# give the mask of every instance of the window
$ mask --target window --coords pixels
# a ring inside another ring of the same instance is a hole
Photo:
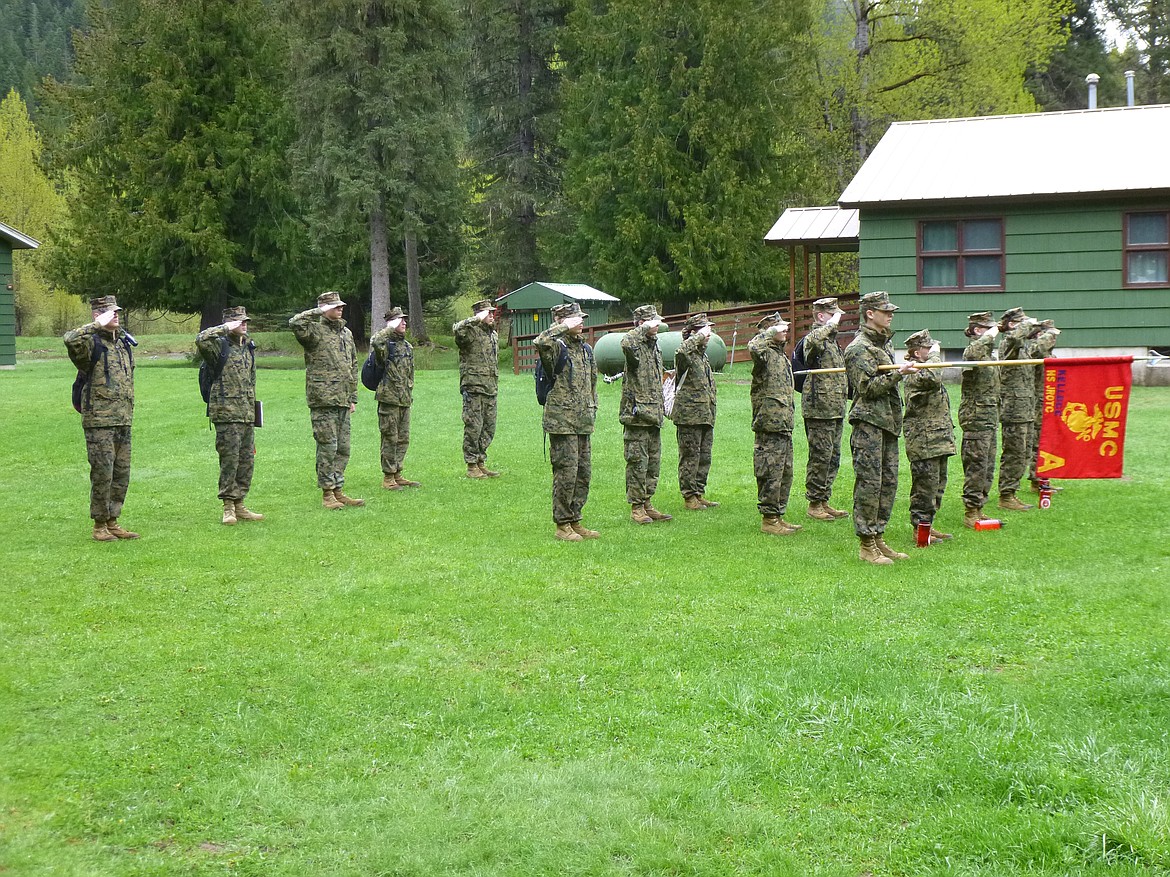
[[[1155,212],[1131,213],[1125,215],[1123,233],[1124,238],[1123,286],[1129,288],[1170,287],[1170,212]]]
[[[999,218],[983,219],[923,221],[919,223],[918,248],[918,291],[949,291],[974,289],[986,291],[1004,291],[1004,257],[1003,220]]]

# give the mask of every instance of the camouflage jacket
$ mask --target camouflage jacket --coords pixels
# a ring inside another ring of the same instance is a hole
[[[776,345],[761,332],[749,341],[748,348],[753,361],[751,391],[752,417],[752,428],[753,432],[792,433],[795,417],[794,390],[791,363],[783,347]]]
[[[801,409],[804,419],[843,419],[846,413],[848,382],[845,373],[806,375],[801,396]],[[825,324],[814,328],[805,337],[803,341],[807,367],[811,369],[832,368],[843,368],[845,364],[844,356],[837,342],[838,327]]]
[[[84,428],[127,426],[132,425],[134,404],[134,364],[131,346],[124,331],[119,328],[114,335],[92,322],[64,334],[63,340],[71,360],[78,370],[90,374],[89,380],[82,395],[82,424]]]
[[[1033,422],[1035,415],[1035,382],[1034,369],[1026,366],[1000,367],[1000,421],[1004,423]],[[1022,325],[1000,336],[1000,361],[1028,358],[1027,334],[1031,327]]]
[[[1056,345],[1058,336],[1054,333],[1046,331],[1036,337],[1029,339],[1026,349],[1026,358],[1033,359],[1044,359],[1052,356]],[[1033,366],[1035,403],[1034,404],[1035,420],[1037,424],[1041,421],[1044,405],[1044,365]]]
[[[581,336],[570,334],[562,324],[555,324],[537,336],[534,343],[547,375],[557,375],[546,400],[542,421],[544,432],[556,435],[587,435],[593,433],[598,403],[596,389],[598,371],[592,351]],[[555,370],[563,349],[568,357],[558,375]]]
[[[625,366],[619,411],[619,421],[624,425],[661,427],[664,418],[663,377],[663,363],[656,336],[652,338],[644,327],[637,327],[625,333],[621,345],[625,361]]]
[[[197,350],[209,369],[217,367],[220,358],[222,344],[226,341],[228,348],[228,355],[219,378],[212,384],[208,405],[209,417],[213,423],[236,423],[253,424],[255,419],[256,373],[254,345],[248,337],[232,335],[224,324],[201,331],[196,338]]]
[[[412,393],[414,381],[414,370],[413,349],[410,343],[390,328],[384,328],[372,336],[370,345],[379,366],[385,369],[382,379],[375,392],[375,399],[380,404],[408,407],[412,404]]]
[[[956,448],[949,396],[943,382],[941,369],[925,369],[905,377],[906,394],[903,430],[906,453],[909,460],[916,461],[956,454]],[[928,362],[942,362],[939,356],[931,356]]]
[[[453,332],[459,354],[460,391],[492,396],[497,395],[498,383],[498,334],[493,327],[473,316],[453,324]]]
[[[959,425],[965,431],[995,431],[999,422],[999,373],[1001,369],[995,366],[963,369],[961,381],[961,398],[958,414]],[[994,359],[995,337],[986,334],[972,340],[963,353],[963,359],[969,361],[989,361]]]
[[[353,337],[344,320],[332,321],[322,319],[320,308],[314,308],[296,315],[289,321],[295,336],[304,349],[306,368],[306,399],[309,407],[348,407],[357,403],[357,388],[358,363]]]
[[[711,367],[701,335],[696,333],[681,342],[675,354],[675,394],[671,418],[677,425],[714,425],[716,413],[716,390]]]
[[[849,383],[853,390],[853,402],[848,417],[850,423],[865,422],[894,434],[900,433],[902,424],[902,403],[899,388],[903,376],[895,371],[878,371],[879,366],[893,364],[893,351],[887,333],[863,325],[844,353]]]

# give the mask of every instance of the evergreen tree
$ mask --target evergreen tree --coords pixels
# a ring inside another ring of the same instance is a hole
[[[795,189],[797,163],[787,151],[796,140],[793,94],[808,81],[792,49],[798,32],[806,25],[801,8],[781,0],[698,0],[685,4],[623,0],[600,3],[580,0],[570,19],[564,143],[566,147],[565,197],[576,231],[569,244],[579,275],[631,302],[660,301],[668,312],[682,311],[691,300],[738,300],[775,297],[780,265],[775,251],[766,250],[762,240],[778,209]]]
[[[300,234],[286,176],[285,153],[293,128],[282,101],[283,48],[274,14],[263,0],[114,0],[91,5],[91,32],[78,39],[78,80],[50,86],[47,97],[69,125],[59,156],[78,181],[69,223],[61,234],[52,264],[57,281],[79,295],[114,291],[131,306],[202,312],[204,325],[218,322],[221,308],[229,302],[262,308],[279,306],[310,278],[299,268]]]
[[[1030,69],[1027,79],[1027,86],[1041,109],[1049,111],[1084,109],[1087,105],[1087,88],[1085,77],[1092,72],[1102,77],[1098,90],[1099,106],[1114,106],[1125,103],[1124,77],[1116,57],[1111,55],[1106,44],[1103,27],[1098,19],[1095,0],[1075,0],[1074,6],[1061,20],[1067,35],[1067,42],[1054,52],[1046,66]]]
[[[13,88],[20,92],[30,109],[30,115],[36,115],[37,86],[46,77],[67,78],[73,61],[72,30],[82,26],[84,18],[84,0],[24,0],[24,2],[0,4],[0,95]]]
[[[300,130],[296,156],[306,191],[312,196],[324,228],[364,226],[368,249],[371,314],[376,321],[391,303],[389,240],[402,241],[410,328],[417,339],[427,340],[421,289],[423,262],[419,254],[442,235],[441,228],[458,225],[458,164],[460,119],[459,26],[451,0],[289,0],[298,30],[295,54],[294,91]]]
[[[1170,0],[1106,0],[1107,9],[1122,27],[1129,46],[1121,53],[1119,66],[1135,71],[1135,101],[1139,104],[1157,104],[1170,102]]]

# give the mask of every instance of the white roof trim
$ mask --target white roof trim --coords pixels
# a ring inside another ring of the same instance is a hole
[[[537,281],[511,291],[500,297],[497,301],[503,300],[514,293],[531,285],[542,286],[567,298],[579,301],[612,302],[620,302],[620,299],[585,284],[571,284]]]
[[[39,248],[40,242],[33,238],[22,233],[0,221],[0,236],[8,239],[15,249],[34,249]]]
[[[856,249],[859,242],[859,210],[828,207],[787,208],[764,238],[766,243],[778,245],[791,245],[802,244],[829,249]]]

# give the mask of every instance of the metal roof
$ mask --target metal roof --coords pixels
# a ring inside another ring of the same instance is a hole
[[[22,233],[0,221],[0,238],[6,239],[11,245],[13,249],[34,249],[40,247],[40,242],[33,238]]]
[[[781,246],[801,245],[814,250],[833,252],[856,252],[859,248],[859,214],[857,209],[843,209],[831,206],[786,209],[764,238],[766,243]]]
[[[499,297],[498,301],[502,300],[515,293],[534,285],[543,287],[572,300],[583,301],[608,302],[619,302],[620,299],[585,284],[573,283],[533,282]]]
[[[1152,195],[1170,194],[1170,163],[1167,159],[1167,143],[1170,139],[1170,104],[1061,112],[893,123],[838,200],[840,206],[850,208],[961,200],[996,199],[1031,200],[1073,196],[1096,197],[1139,192]]]

